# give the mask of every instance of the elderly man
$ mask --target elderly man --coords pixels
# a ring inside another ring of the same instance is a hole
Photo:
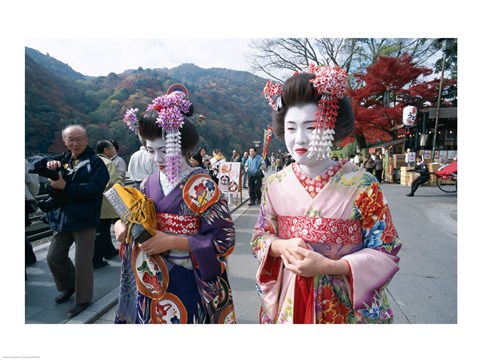
[[[58,179],[49,178],[49,185],[62,193],[63,201],[59,207],[55,207],[47,213],[49,225],[54,232],[47,256],[47,262],[57,287],[61,293],[55,298],[55,302],[60,303],[67,302],[75,292],[75,302],[68,313],[68,318],[72,318],[87,308],[90,304],[93,297],[93,266],[92,262],[96,232],[99,222],[104,189],[109,180],[109,174],[104,163],[88,145],[88,139],[86,129],[78,125],[69,125],[62,132],[62,138],[68,151],[58,155],[46,157],[38,157],[32,161],[30,172],[38,173],[42,168],[51,170],[58,171]],[[69,257],[69,250],[75,242],[75,265]]]

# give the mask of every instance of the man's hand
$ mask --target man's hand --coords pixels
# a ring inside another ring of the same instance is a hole
[[[48,179],[50,185],[55,189],[59,190],[63,190],[65,187],[66,183],[61,173],[59,173],[59,178],[56,180]]]

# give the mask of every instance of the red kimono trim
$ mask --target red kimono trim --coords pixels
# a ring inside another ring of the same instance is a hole
[[[311,178],[303,173],[297,163],[293,163],[292,166],[295,175],[301,184],[310,195],[313,199],[317,196],[320,191],[330,180],[344,165],[348,161],[342,160],[326,169],[323,173],[315,178]]]

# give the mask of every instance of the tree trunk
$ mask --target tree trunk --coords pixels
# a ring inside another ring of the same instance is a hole
[[[357,152],[361,152],[361,150],[367,147],[365,137],[364,135],[355,135],[355,139],[357,143]]]

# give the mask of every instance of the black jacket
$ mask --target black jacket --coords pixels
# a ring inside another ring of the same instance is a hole
[[[413,172],[419,173],[421,177],[430,177],[429,171],[427,166],[423,160],[420,164],[416,164],[413,170]]]
[[[99,225],[100,213],[103,197],[103,192],[109,180],[109,173],[104,163],[96,154],[91,147],[87,147],[78,159],[78,162],[71,174],[63,176],[66,182],[64,191],[66,198],[66,205],[51,211],[47,214],[51,229],[58,232],[75,231],[87,228],[96,227]],[[37,157],[31,162],[30,172],[37,173],[40,167],[46,167],[47,162],[51,160],[58,160],[64,165],[70,163],[72,155],[70,151],[58,155],[47,157]]]

